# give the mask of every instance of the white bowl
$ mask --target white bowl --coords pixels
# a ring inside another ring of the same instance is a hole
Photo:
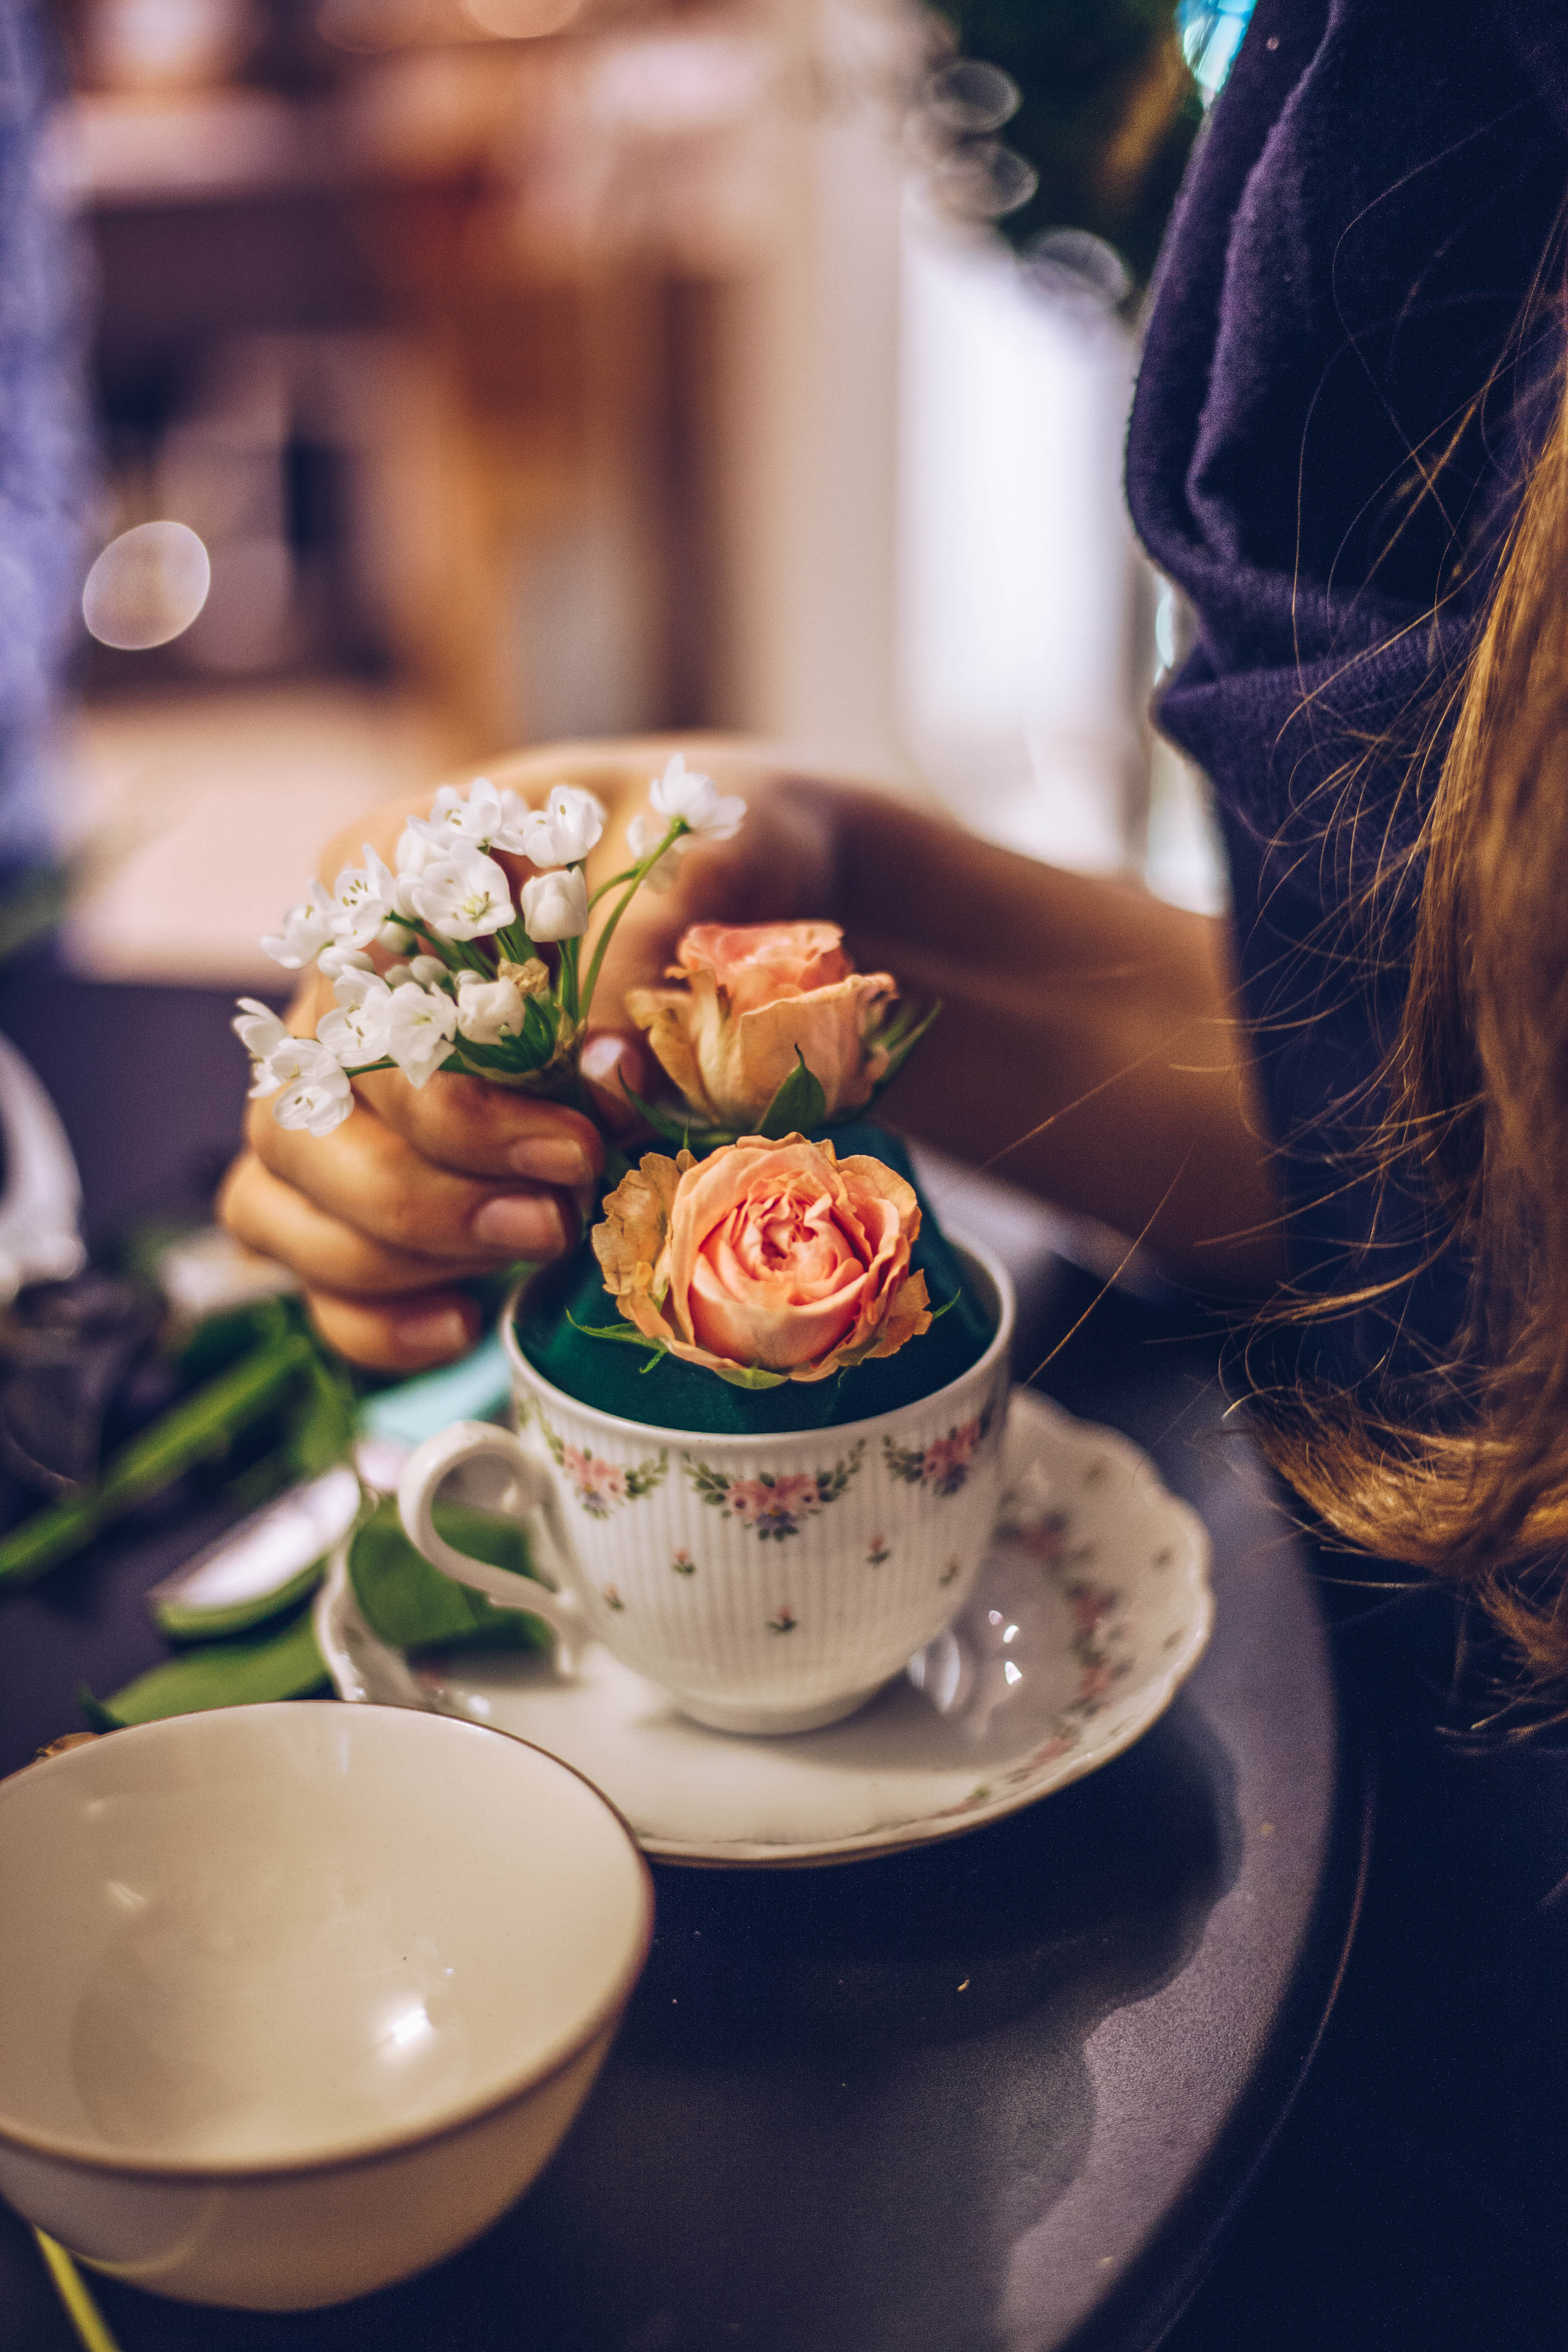
[[[167,2296],[268,2310],[314,2307],[365,2293],[438,2261],[480,2231],[522,2192],[553,2150],[587,2092],[643,1965],[652,1929],[651,1878],[625,1823],[586,1780],[542,1751],[481,1727],[400,1709],[291,1703],[228,1709],[122,1730],[23,1770],[0,1790],[0,2189],[17,2210],[96,2267]]]

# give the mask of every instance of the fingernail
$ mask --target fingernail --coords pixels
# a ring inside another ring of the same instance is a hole
[[[510,1147],[507,1156],[511,1170],[520,1176],[572,1188],[591,1182],[595,1171],[585,1148],[569,1138],[542,1137],[523,1138]]]
[[[565,1225],[561,1208],[555,1201],[502,1195],[486,1202],[471,1218],[470,1232],[484,1245],[521,1256],[547,1256],[560,1254],[566,1245]]]
[[[593,1084],[618,1092],[622,1077],[632,1091],[643,1092],[646,1078],[642,1055],[630,1041],[610,1031],[590,1034],[580,1051],[579,1065],[583,1076]]]
[[[454,1355],[466,1350],[469,1342],[468,1326],[460,1310],[449,1307],[416,1308],[398,1313],[394,1319],[397,1339],[413,1353],[434,1358]]]

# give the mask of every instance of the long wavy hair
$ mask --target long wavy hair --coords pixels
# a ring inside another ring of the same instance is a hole
[[[1347,1546],[1432,1571],[1477,1605],[1511,1653],[1515,1687],[1561,1703],[1568,1685],[1568,390],[1562,387],[1521,488],[1463,677],[1442,719],[1447,749],[1414,853],[1423,877],[1409,981],[1382,1082],[1383,1116],[1371,1147],[1379,1169],[1436,1201],[1447,1240],[1468,1262],[1468,1305],[1452,1358],[1395,1402],[1307,1381],[1260,1386],[1254,1406],[1264,1447],[1288,1480]],[[1283,1313],[1300,1317],[1354,1308],[1384,1289],[1376,1281]]]

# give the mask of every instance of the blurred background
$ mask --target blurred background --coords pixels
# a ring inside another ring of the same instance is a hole
[[[1158,667],[1178,651],[1182,620],[1133,548],[1119,487],[1140,298],[1203,108],[1246,24],[1246,0],[987,0],[939,12],[890,0],[61,0],[58,79],[39,152],[95,411],[83,436],[65,714],[46,751],[47,822],[79,868],[66,953],[83,975],[229,985],[279,980],[257,947],[328,835],[369,803],[514,743],[629,729],[733,727],[947,803],[984,833],[1060,864],[1138,873],[1184,904],[1215,907],[1224,887],[1198,782],[1152,740],[1144,713]]]

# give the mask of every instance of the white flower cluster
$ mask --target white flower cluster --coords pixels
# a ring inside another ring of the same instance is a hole
[[[638,886],[667,887],[686,838],[731,839],[745,814],[742,799],[720,797],[710,778],[688,772],[679,752],[650,787],[651,819],[639,814],[627,831],[634,867],[598,892],[626,886],[585,977],[577,963],[592,906],[583,863],[602,837],[605,812],[591,792],[559,783],[538,810],[481,776],[469,788],[442,787],[427,817],[409,819],[395,852],[395,871],[366,845],[363,866],[343,868],[330,892],[316,879],[262,948],[288,971],[316,964],[332,982],[335,1005],[319,1020],[315,1038],[293,1036],[262,1003],[244,998],[233,1027],[253,1059],[253,1096],[272,1097],[279,1123],[322,1137],[346,1118],[354,1106],[349,1073],[394,1066],[416,1087],[445,1067],[539,1089],[558,1079],[582,1035],[606,937]],[[496,852],[526,859],[535,869],[516,900]],[[555,971],[535,952],[542,944],[555,949]],[[372,948],[393,959],[378,970]]]

